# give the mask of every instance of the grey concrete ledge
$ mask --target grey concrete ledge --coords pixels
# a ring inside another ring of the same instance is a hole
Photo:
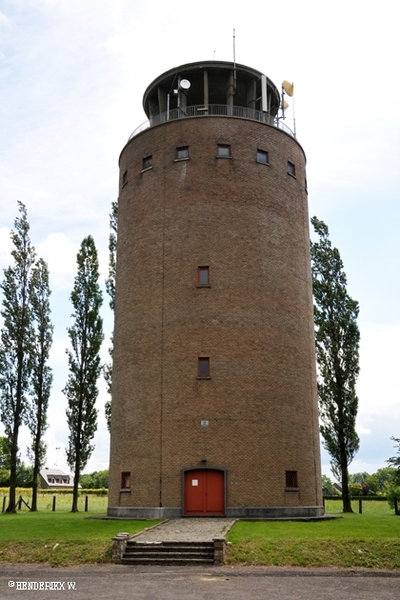
[[[293,507],[281,506],[283,507],[227,507],[224,517],[234,519],[287,520],[315,520],[335,518],[334,516],[324,514],[323,506]],[[109,507],[107,511],[107,517],[112,518],[126,518],[143,520],[154,519],[166,519],[193,518],[191,517],[182,517],[182,509],[179,507]],[[205,518],[213,518],[209,515],[204,515]],[[197,515],[196,518],[202,518],[202,515]]]
[[[177,507],[109,507],[107,511],[107,516],[114,518],[125,518],[142,520],[159,519],[170,519],[181,518],[182,514],[181,508]]]
[[[323,506],[315,506],[305,507],[293,506],[289,507],[285,506],[278,506],[276,507],[228,507],[226,511],[226,516],[231,518],[248,519],[293,519],[316,518],[320,518],[324,516],[324,510]]]

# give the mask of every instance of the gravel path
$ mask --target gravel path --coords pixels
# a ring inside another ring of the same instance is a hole
[[[164,522],[150,529],[139,533],[134,536],[135,540],[139,542],[185,541],[211,541],[215,538],[225,537],[228,532],[235,522],[235,519],[219,518],[195,518],[185,519],[172,519]]]

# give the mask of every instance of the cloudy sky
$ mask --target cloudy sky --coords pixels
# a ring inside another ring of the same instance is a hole
[[[65,350],[69,344],[66,329],[71,323],[69,298],[76,270],[76,254],[83,237],[93,234],[100,254],[102,283],[107,275],[108,216],[111,202],[117,198],[118,156],[131,132],[146,119],[142,106],[143,91],[162,72],[179,65],[200,60],[233,60],[233,32],[235,28],[236,62],[256,68],[271,78],[278,87],[284,78],[295,83],[295,112],[297,136],[307,155],[310,216],[316,215],[329,225],[332,243],[339,248],[348,279],[348,291],[360,304],[359,323],[361,334],[358,429],[362,446],[349,470],[375,472],[395,453],[390,436],[400,437],[400,321],[399,164],[400,160],[399,87],[399,0],[363,1],[288,0],[280,5],[269,0],[254,0],[251,4],[230,0],[178,4],[140,0],[0,0],[0,269],[11,264],[10,230],[18,213],[17,199],[26,205],[31,228],[31,239],[39,255],[48,262],[51,274],[52,310],[55,332],[51,361],[54,377],[47,436],[49,465],[67,469],[65,455],[68,433],[65,418],[66,401],[62,393],[68,374]],[[99,427],[95,439],[96,448],[85,472],[107,468],[109,445],[102,407],[108,396],[101,382]],[[113,322],[106,297],[103,312],[106,337],[102,357],[107,361],[107,345]],[[322,471],[329,475],[329,455],[322,451]],[[23,428],[20,439],[23,459],[29,436]],[[293,126],[293,101],[285,124]]]

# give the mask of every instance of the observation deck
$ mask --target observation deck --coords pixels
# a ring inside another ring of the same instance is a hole
[[[133,131],[128,141],[146,129],[171,120],[212,116],[233,117],[258,121],[278,128],[295,138],[295,134],[278,118],[278,112],[281,106],[281,96],[277,88],[270,79],[257,70],[235,63],[214,61],[186,64],[167,71],[152,82],[145,91],[143,99],[143,107],[148,119]]]

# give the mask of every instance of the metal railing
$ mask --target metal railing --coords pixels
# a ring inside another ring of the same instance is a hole
[[[280,120],[272,116],[265,112],[246,107],[225,105],[221,104],[210,104],[208,105],[198,105],[176,108],[161,113],[144,122],[140,126],[135,129],[128,139],[128,141],[147,128],[166,122],[184,118],[214,116],[227,116],[243,118],[262,122],[280,129],[295,138],[294,132]]]

